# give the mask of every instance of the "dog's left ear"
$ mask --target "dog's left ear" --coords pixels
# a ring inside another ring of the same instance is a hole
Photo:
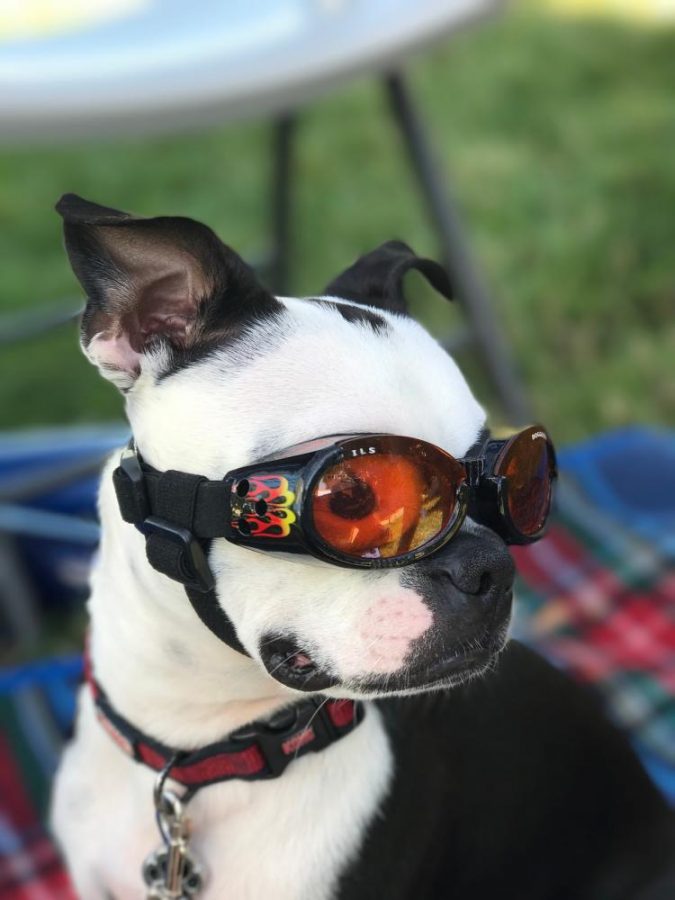
[[[326,287],[324,294],[400,313],[407,313],[407,306],[403,288],[403,277],[411,268],[420,271],[435,289],[449,299],[453,299],[453,290],[446,270],[438,263],[430,259],[418,257],[408,245],[400,241],[389,241],[361,257]]]
[[[282,307],[258,282],[252,270],[205,225],[184,217],[143,218],[95,204],[69,193],[61,198],[56,208],[63,218],[66,248],[73,269],[88,298],[82,321],[81,340],[86,356],[99,367],[102,374],[123,390],[129,390],[142,369],[144,355],[160,342],[178,352],[191,349],[198,344],[211,344],[235,335],[251,321],[272,315]]]

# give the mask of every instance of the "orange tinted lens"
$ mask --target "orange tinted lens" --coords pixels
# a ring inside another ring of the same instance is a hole
[[[507,449],[502,459],[498,461],[495,473],[507,479],[507,506],[513,524],[523,535],[530,536],[539,532],[543,527],[550,511],[552,482],[554,474],[554,461],[547,436],[541,429],[531,428],[519,435]]]
[[[314,524],[320,536],[330,547],[347,555],[363,558],[393,558],[417,549],[437,537],[445,528],[455,512],[458,486],[464,479],[464,468],[451,457],[429,444],[400,438],[378,438],[371,447],[360,447],[353,441],[345,445],[345,459],[325,472],[313,492],[312,505]]]

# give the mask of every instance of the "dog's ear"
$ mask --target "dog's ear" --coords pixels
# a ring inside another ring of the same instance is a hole
[[[81,340],[86,355],[98,366],[104,376],[127,391],[140,373],[143,354],[160,340],[181,352],[203,343],[214,343],[238,332],[249,322],[275,313],[281,306],[258,282],[250,268],[206,226],[191,219],[179,217],[142,218],[94,204],[72,194],[64,195],[55,207],[64,220],[65,243],[71,265],[86,294],[87,303],[82,321]]]
[[[399,241],[390,241],[362,256],[339,276],[331,281],[324,291],[325,295],[336,297],[399,313],[407,313],[407,306],[403,288],[403,276],[411,269],[419,270],[435,289],[447,298],[452,299],[453,291],[447,272],[441,265],[429,259],[418,257],[406,243]]]

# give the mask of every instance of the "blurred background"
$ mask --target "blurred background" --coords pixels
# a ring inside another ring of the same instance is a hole
[[[632,422],[665,423],[675,419],[675,383],[667,375],[675,348],[673,238],[675,199],[674,30],[647,13],[666,6],[649,0],[542,2],[514,3],[503,12],[437,43],[407,63],[410,85],[433,136],[437,156],[451,177],[473,247],[493,291],[496,311],[537,412],[561,442]],[[181,214],[201,219],[250,259],[266,249],[271,139],[269,118],[167,136],[98,140],[46,134],[40,142],[0,143],[1,313],[38,313],[55,300],[77,307],[78,292],[62,248],[59,220],[51,209],[62,192],[72,190],[101,203],[145,214]],[[401,236],[421,254],[438,252],[378,79],[369,74],[345,82],[303,109],[298,125],[289,292],[312,293],[361,252],[392,236]],[[95,377],[73,345],[73,329],[65,328],[38,342],[3,348],[0,364],[0,415],[3,428],[120,419],[123,409],[117,393]],[[0,38],[30,27],[27,7],[50,8],[46,3],[2,4]],[[55,2],[52,22],[46,14],[45,29],[59,25]],[[80,6],[105,12],[114,2]],[[645,14],[631,18],[618,15],[622,8]]]
[[[668,0],[453,0],[413,3],[402,0],[261,0],[248,4],[146,0],[19,0],[0,3],[0,664],[0,711],[9,742],[3,749],[39,816],[58,751],[71,720],[73,684],[79,673],[87,569],[97,536],[93,498],[100,459],[125,436],[122,399],[86,362],[78,348],[74,316],[83,303],[63,250],[55,201],[66,191],[143,215],[180,214],[202,220],[255,265],[269,285],[295,295],[315,294],[358,255],[393,236],[449,264],[462,288],[455,308],[421,291],[414,309],[456,356],[499,427],[541,419],[563,449],[559,514],[549,540],[518,553],[521,604],[515,631],[602,694],[611,715],[628,730],[656,782],[675,798],[675,574],[675,317],[675,3]]]

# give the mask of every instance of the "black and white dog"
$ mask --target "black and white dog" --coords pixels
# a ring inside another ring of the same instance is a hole
[[[670,814],[623,739],[602,717],[590,698],[526,648],[506,641],[514,565],[501,537],[471,516],[436,553],[395,568],[345,567],[298,554],[254,553],[227,540],[217,521],[227,473],[326,436],[369,434],[412,435],[461,459],[481,439],[485,416],[455,364],[422,327],[406,315],[400,280],[415,265],[442,291],[449,291],[443,270],[394,242],[360,259],[315,299],[275,298],[208,228],[184,217],[138,218],[67,195],[59,202],[70,260],[88,298],[81,331],[85,354],[123,393],[136,445],[110,462],[103,475],[100,497],[102,541],[91,584],[90,685],[81,691],[75,739],[66,751],[55,785],[51,820],[82,900],[138,900],[148,895],[139,871],[158,841],[152,795],[158,769],[164,769],[177,792],[190,788],[191,848],[204,865],[204,900],[296,900],[430,898],[504,900],[612,900],[669,896],[664,874],[672,842]]]

